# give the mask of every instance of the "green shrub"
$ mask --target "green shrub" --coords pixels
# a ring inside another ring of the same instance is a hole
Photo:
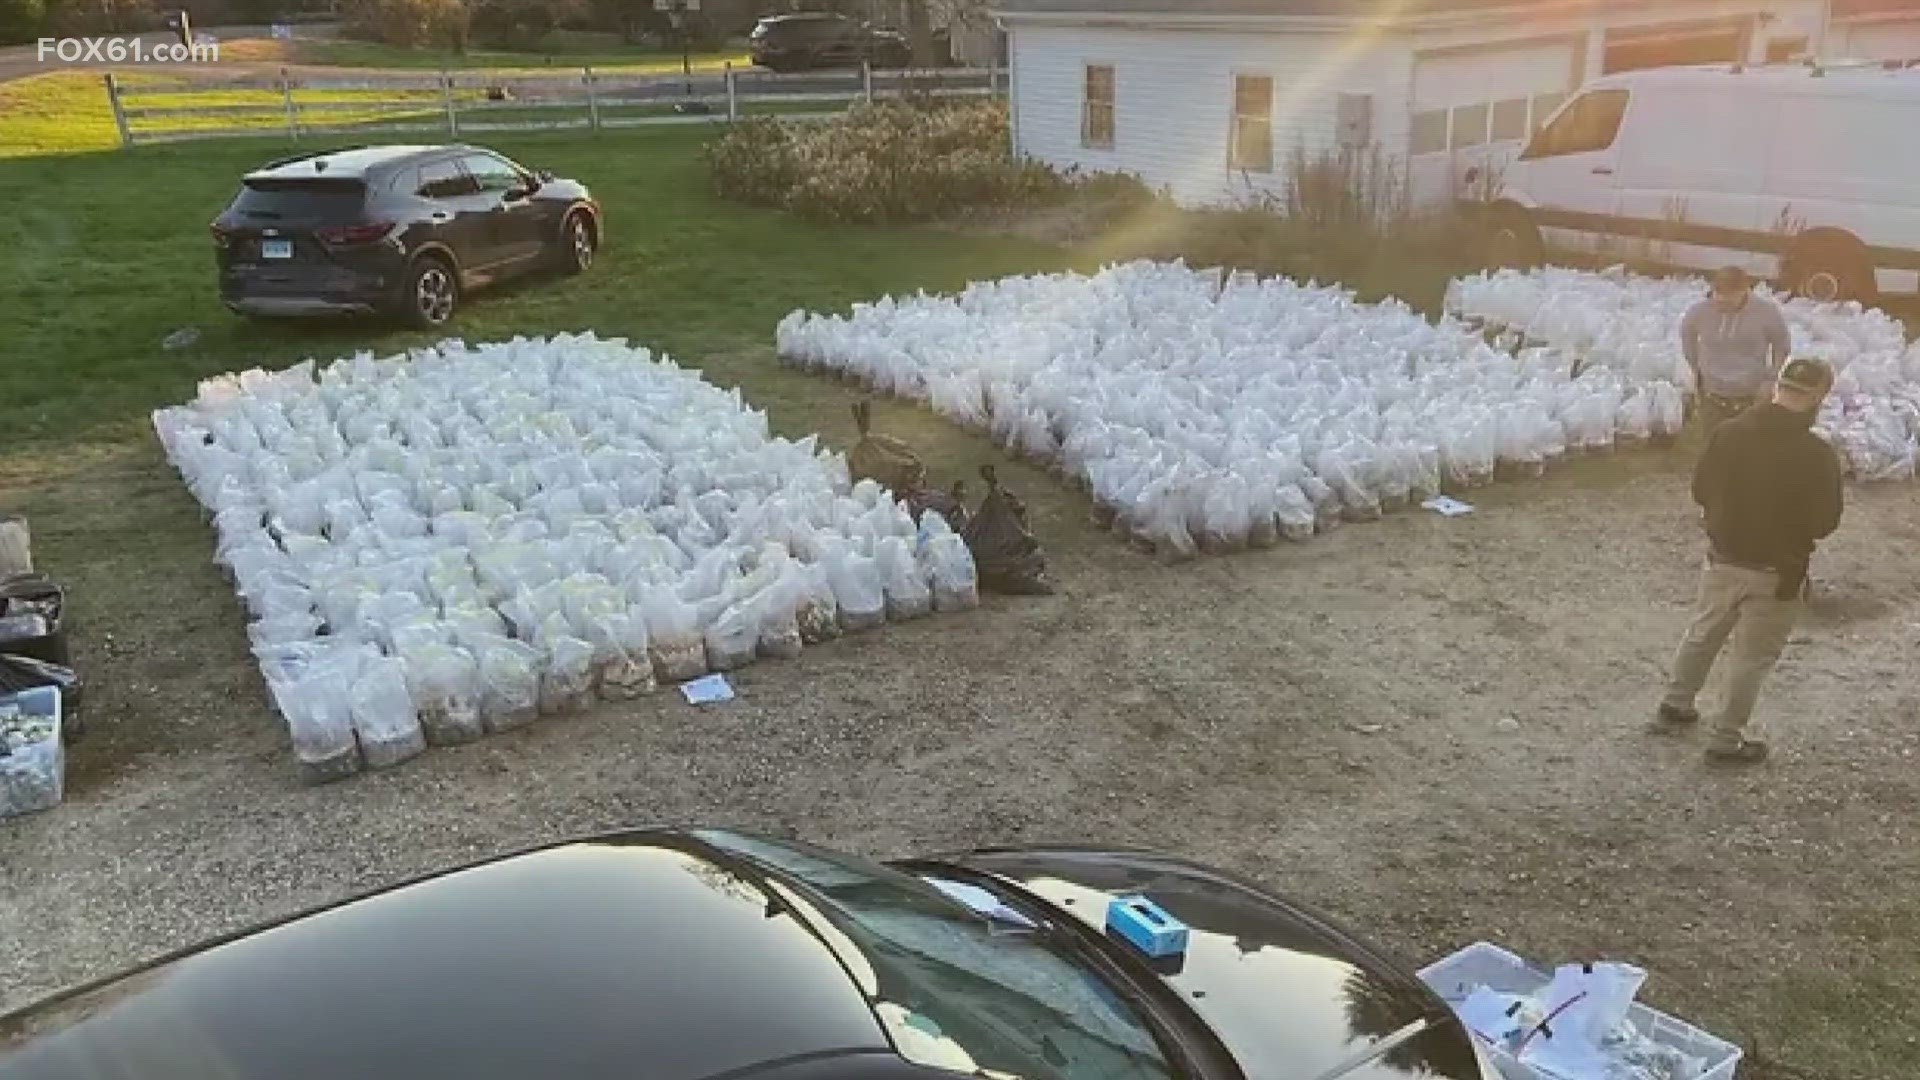
[[[400,47],[415,48],[431,46],[464,50],[468,29],[469,7],[461,0],[346,0],[340,8],[347,30],[352,36]]]
[[[45,25],[46,12],[43,0],[0,0],[0,44],[25,43],[35,40],[41,33]]]
[[[845,116],[824,122],[753,119],[736,125],[707,148],[707,162],[719,195],[739,202],[784,208],[815,219],[837,222],[893,222],[925,219],[962,208],[1018,206],[1070,197],[1076,182],[1039,163],[1017,159],[1010,153],[1007,109],[1003,103],[923,104],[890,102],[858,105]]]

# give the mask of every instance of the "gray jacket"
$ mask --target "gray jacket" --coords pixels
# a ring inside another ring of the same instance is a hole
[[[1702,392],[1725,397],[1758,397],[1768,390],[1776,373],[1790,356],[1791,334],[1778,307],[1764,298],[1754,294],[1737,313],[1722,312],[1711,299],[1701,301],[1688,311],[1681,325],[1682,348],[1688,364],[1695,371]]]

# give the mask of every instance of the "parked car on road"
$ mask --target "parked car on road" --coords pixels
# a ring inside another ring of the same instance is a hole
[[[1920,71],[1850,63],[1816,68],[1799,64],[1750,67],[1720,65],[1650,69],[1600,77],[1567,103],[1513,157],[1470,166],[1465,177],[1470,190],[1491,189],[1491,253],[1497,263],[1524,264],[1551,250],[1598,258],[1630,258],[1700,270],[1735,264],[1813,299],[1873,301],[1879,294],[1920,292],[1920,114]]]
[[[485,147],[454,145],[357,147],[284,158],[246,175],[232,203],[211,223],[222,300],[231,310],[250,315],[392,314],[423,328],[445,324],[468,293],[492,283],[548,267],[575,273],[589,269],[605,236],[601,209],[583,184],[526,168]]]
[[[763,17],[748,36],[752,63],[778,73],[858,64],[864,60],[878,67],[906,67],[912,60],[912,48],[906,37],[898,32],[874,28],[870,24],[833,13],[809,12]]]
[[[721,830],[634,832],[566,843],[447,873],[185,952],[0,1018],[0,1073],[13,1080],[79,1076],[384,1080],[389,1077],[842,1080],[966,1077],[1036,1080],[1283,1080],[1496,1080],[1496,1075],[1451,1010],[1412,975],[1325,919],[1232,876],[1175,858],[1126,850],[1004,849],[881,865],[804,844]],[[1110,899],[1142,894],[1190,929],[1185,952],[1155,960],[1103,926]]]

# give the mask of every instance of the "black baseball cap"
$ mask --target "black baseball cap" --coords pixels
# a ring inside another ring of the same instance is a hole
[[[1803,357],[1789,360],[1780,373],[1778,382],[1783,386],[1812,393],[1824,393],[1831,389],[1835,378],[1833,370],[1829,364],[1820,359]]]

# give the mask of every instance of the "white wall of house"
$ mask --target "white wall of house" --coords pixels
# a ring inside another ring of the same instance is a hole
[[[1371,139],[1399,159],[1415,202],[1438,202],[1458,193],[1461,173],[1489,144],[1524,139],[1581,82],[1604,71],[1610,45],[1649,39],[1691,40],[1735,30],[1746,60],[1764,60],[1769,43],[1803,40],[1812,48],[1821,31],[1824,0],[1713,0],[1684,4],[1623,1],[1579,16],[1541,17],[1400,33],[1258,29],[1208,30],[1015,22],[1010,28],[1016,139],[1019,151],[1056,166],[1132,172],[1186,204],[1229,203],[1283,191],[1286,159],[1296,145],[1315,150],[1336,144],[1337,101],[1342,93],[1371,95]],[[1275,169],[1269,174],[1230,171],[1228,137],[1236,74],[1273,76]],[[1113,66],[1116,86],[1114,145],[1109,149],[1088,147],[1082,137],[1086,67],[1090,64]]]
[[[1827,54],[1832,57],[1886,61],[1920,61],[1920,18],[1858,22],[1836,24],[1833,29]]]
[[[1379,101],[1403,93],[1394,80],[1406,67],[1404,42],[1392,39],[1355,39],[1337,34],[1256,33],[1021,25],[1012,31],[1010,52],[1017,144],[1022,153],[1056,166],[1132,173],[1185,204],[1233,203],[1281,193],[1288,158],[1297,146],[1311,150],[1331,146],[1335,138],[1337,101],[1342,91],[1374,94],[1376,126],[1383,115]],[[1274,170],[1264,173],[1229,170],[1229,137],[1236,75],[1272,77]],[[1087,65],[1110,65],[1115,71],[1114,141],[1111,150],[1087,147],[1082,137]]]

